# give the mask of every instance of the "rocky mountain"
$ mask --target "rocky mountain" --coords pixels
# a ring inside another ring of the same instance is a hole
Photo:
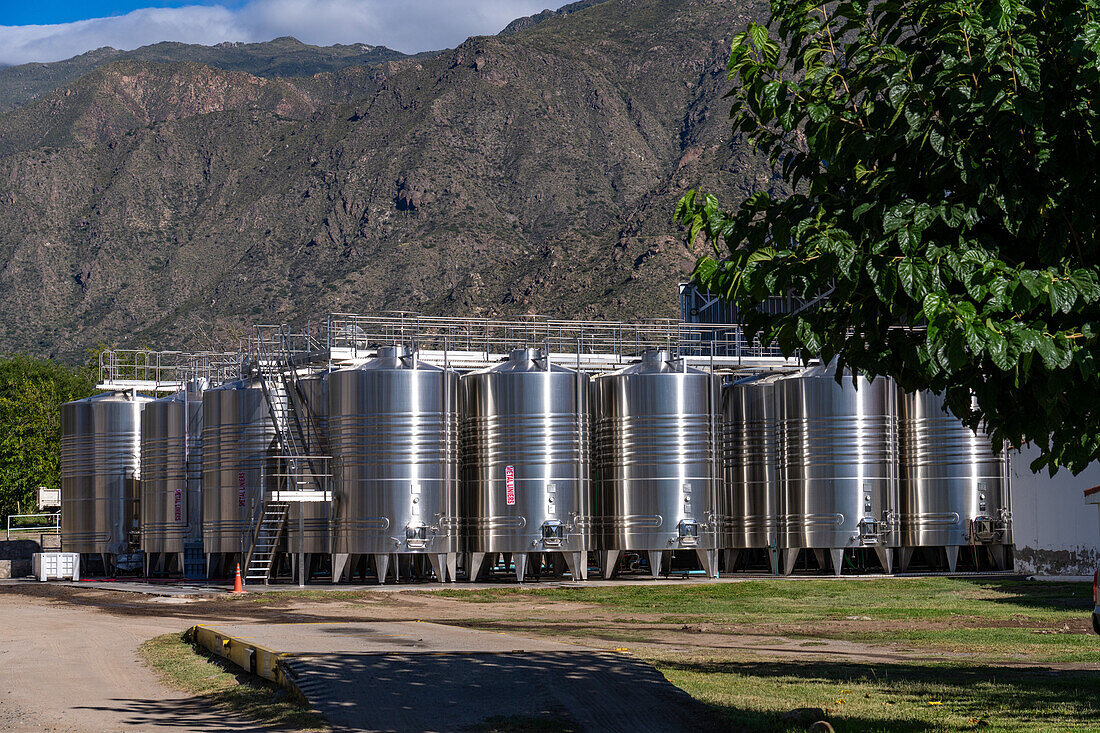
[[[608,0],[579,0],[568,4],[556,10],[545,9],[539,13],[529,16],[518,18],[510,23],[501,31],[500,35],[507,35],[528,29],[550,18],[567,15],[603,2]]]
[[[0,348],[76,359],[92,345],[208,348],[239,335],[252,321],[285,322],[333,311],[370,312],[401,310],[460,315],[537,313],[561,317],[641,319],[676,316],[676,283],[688,273],[695,259],[671,224],[672,206],[685,189],[702,185],[729,198],[780,184],[767,164],[729,134],[725,68],[729,37],[768,11],[764,0],[609,0],[505,35],[476,38],[435,56],[351,67],[310,77],[270,79],[193,63],[113,62],[0,118]]]
[[[12,110],[59,88],[107,64],[126,60],[162,63],[190,62],[203,64],[229,71],[240,71],[267,78],[315,75],[354,66],[374,64],[405,57],[402,53],[385,47],[360,44],[321,47],[305,44],[292,37],[283,37],[261,43],[226,42],[212,46],[171,42],[163,42],[128,51],[106,47],[94,50],[66,60],[48,63],[33,63],[0,67],[0,113]]]

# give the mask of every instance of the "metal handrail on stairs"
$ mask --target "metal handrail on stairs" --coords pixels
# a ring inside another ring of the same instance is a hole
[[[286,326],[273,327],[255,327],[251,344],[254,350],[252,366],[258,374],[261,389],[268,405],[278,444],[280,470],[267,475],[263,490],[262,509],[255,518],[252,536],[252,544],[247,553],[245,579],[270,581],[274,575],[279,544],[286,535],[290,503],[305,501],[329,501],[331,496],[328,490],[328,456],[315,456],[308,446],[319,444],[317,428],[308,412],[301,416],[297,406],[304,403],[297,370],[293,362]]]

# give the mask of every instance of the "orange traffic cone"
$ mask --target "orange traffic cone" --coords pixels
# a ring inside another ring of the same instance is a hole
[[[235,593],[244,593],[243,585],[242,580],[240,569],[240,564],[237,562],[236,569],[233,590],[230,592]]]

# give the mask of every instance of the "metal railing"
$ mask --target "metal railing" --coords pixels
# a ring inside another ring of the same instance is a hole
[[[39,534],[50,533],[60,535],[60,512],[55,513],[14,515],[8,515],[6,523],[6,539],[10,540],[13,534]],[[19,525],[23,523],[18,520],[37,520],[34,524]],[[50,521],[44,524],[40,521],[45,519]],[[15,526],[12,521],[16,519]]]
[[[503,353],[526,346],[541,346],[554,353],[605,355],[620,358],[636,356],[648,348],[666,348],[687,356],[704,356],[759,358],[783,358],[779,348],[763,346],[758,340],[748,340],[740,324],[713,324],[687,323],[671,319],[631,323],[612,321],[571,321],[532,316],[498,319],[439,317],[408,313],[374,316],[338,313],[329,315],[325,330],[327,350],[371,351],[382,345],[410,343],[424,350],[479,352],[488,354]]]
[[[240,375],[242,361],[240,353],[231,352],[198,352],[158,351],[139,349],[113,349],[100,352],[98,384],[104,387],[118,387],[123,388],[135,386],[146,389],[177,389],[187,382],[200,379],[216,385]]]
[[[708,358],[727,366],[745,361],[783,363],[785,359],[778,347],[762,345],[757,338],[748,338],[742,325],[734,323],[693,323],[670,319],[635,322],[562,320],[537,315],[495,319],[433,316],[401,311],[379,315],[332,313],[326,319],[293,326],[257,324],[241,342],[239,351],[219,353],[112,349],[100,354],[99,383],[102,388],[176,389],[192,379],[205,379],[215,385],[240,377],[245,369],[276,357],[290,371],[303,364],[317,366],[334,359],[360,359],[370,357],[379,346],[408,344],[458,367],[479,368],[516,348],[541,347],[559,359],[577,357],[578,367],[597,371],[630,362],[648,348],[664,348],[704,364]]]
[[[315,354],[326,349],[327,339],[327,322],[308,321],[302,326],[289,326],[285,324],[257,324],[253,326],[247,338],[242,341],[241,350],[251,361],[272,353],[280,353],[288,357],[298,357],[304,355]]]

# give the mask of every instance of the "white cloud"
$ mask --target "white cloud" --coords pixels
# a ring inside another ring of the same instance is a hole
[[[513,19],[541,11],[548,0],[252,0],[237,8],[197,5],[174,8],[145,8],[118,16],[51,25],[0,26],[0,65],[61,60],[105,45],[124,50],[162,41],[211,44],[227,41],[256,42],[289,35],[311,44],[358,43],[386,46],[409,53],[455,46],[471,35],[496,33]]]

